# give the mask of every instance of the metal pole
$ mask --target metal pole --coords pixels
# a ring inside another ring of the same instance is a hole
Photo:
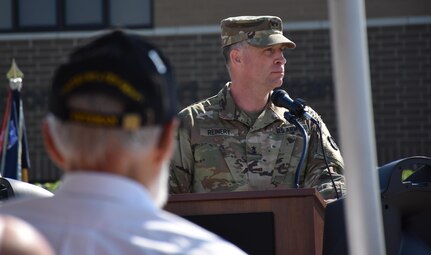
[[[355,255],[371,254],[376,255],[385,254],[385,247],[382,220],[381,206],[377,167],[375,140],[370,84],[369,65],[364,4],[362,0],[329,0],[329,7],[332,55],[336,92],[336,100],[342,151],[345,162],[345,170],[347,194],[345,202],[346,221],[350,254]]]

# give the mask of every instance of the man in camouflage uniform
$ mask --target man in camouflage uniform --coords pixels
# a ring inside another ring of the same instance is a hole
[[[177,137],[177,149],[171,163],[170,192],[175,193],[263,190],[295,187],[295,172],[300,160],[304,141],[299,130],[284,119],[284,113],[288,110],[275,106],[270,99],[272,90],[282,85],[286,60],[282,52],[287,48],[292,49],[297,45],[283,35],[282,22],[280,18],[273,16],[240,16],[221,20],[221,35],[223,52],[231,79],[217,95],[194,104],[182,110],[179,114],[181,122]],[[300,120],[309,137],[309,146],[300,175],[300,187],[315,187],[327,201],[344,194],[343,160],[339,150],[325,125],[316,112],[310,108],[309,112],[320,124],[323,136],[323,146],[328,159],[331,173],[329,173],[325,163],[317,127],[308,120]],[[334,190],[333,181],[338,189]]]

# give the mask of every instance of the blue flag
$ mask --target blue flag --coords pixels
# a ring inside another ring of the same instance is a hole
[[[10,90],[9,93],[7,104],[3,121],[3,126],[1,132],[2,145],[1,154],[1,175],[4,177],[10,178],[18,180],[23,180],[23,169],[28,169],[30,165],[26,135],[22,103],[20,91],[15,89],[16,90]]]

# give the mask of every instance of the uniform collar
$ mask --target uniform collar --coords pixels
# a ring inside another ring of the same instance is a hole
[[[254,125],[251,122],[251,120],[247,114],[236,105],[230,91],[231,82],[228,82],[220,92],[216,96],[219,102],[221,109],[219,115],[220,118],[227,120],[236,120],[245,124],[250,127],[253,125],[253,129],[257,129],[262,128],[276,121],[280,120],[285,121],[284,117],[284,113],[286,109],[275,106],[272,102],[269,101],[262,112]]]

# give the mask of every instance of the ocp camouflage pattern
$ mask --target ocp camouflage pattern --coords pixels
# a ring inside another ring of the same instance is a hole
[[[255,46],[264,46],[281,43],[285,44],[289,48],[295,48],[295,43],[283,36],[283,24],[281,19],[276,16],[239,16],[223,19],[221,22],[221,46],[225,47],[245,40],[249,43]]]
[[[283,116],[286,109],[274,106],[270,101],[254,123],[246,113],[237,108],[230,94],[230,82],[216,95],[196,103],[182,110],[179,114],[181,123],[177,136],[177,147],[170,166],[170,193],[196,193],[226,191],[245,191],[293,188],[295,172],[301,156],[303,145],[303,139],[296,127],[285,120]],[[325,200],[335,199],[335,191],[327,168],[325,164],[317,128],[309,120],[301,121],[309,136],[309,147],[300,177],[300,187],[316,188]],[[340,196],[345,193],[343,170],[344,166],[342,157],[326,126],[316,112],[309,107],[309,113],[320,122],[323,136],[323,145],[330,167],[332,176]]]

